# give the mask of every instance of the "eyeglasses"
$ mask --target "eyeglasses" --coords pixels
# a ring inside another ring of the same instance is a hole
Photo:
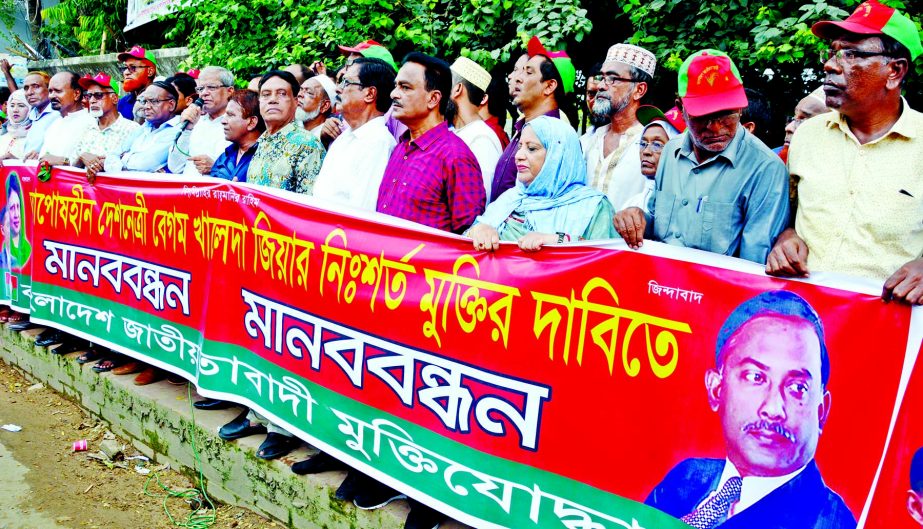
[[[361,87],[365,86],[360,82],[351,80],[344,78],[336,85],[341,89],[345,89],[349,86],[356,86]]]
[[[84,99],[88,101],[100,101],[107,96],[116,93],[111,91],[106,92],[88,92],[84,94]]]
[[[689,121],[694,122],[698,125],[706,128],[713,124],[719,124],[724,127],[730,127],[737,121],[740,119],[740,112],[735,111],[718,115],[695,117],[690,116]]]
[[[272,92],[267,90],[267,91],[260,92],[259,97],[260,100],[270,100],[274,96],[280,100],[284,100],[291,99],[292,95],[289,91],[282,89]]]
[[[227,88],[229,85],[212,85],[196,86],[195,91],[199,94],[206,92],[214,92],[222,88]]]
[[[633,78],[628,78],[619,76],[615,74],[605,73],[593,77],[597,82],[601,84],[612,85],[618,82],[633,83],[638,81]]]
[[[643,151],[649,147],[653,153],[661,153],[665,145],[665,144],[659,141],[649,142],[645,140],[640,140],[639,143],[640,150]]]
[[[141,65],[126,65],[121,68],[122,73],[123,72],[131,72],[133,73],[139,70],[147,68],[147,66]]]
[[[137,100],[142,107],[150,105],[154,106],[153,105],[173,100],[172,98],[158,99],[149,99],[141,98]]]
[[[823,50],[820,54],[820,59],[823,64],[833,59],[839,64],[853,64],[860,59],[879,56],[888,57],[892,56],[884,52],[858,50],[850,48],[836,50],[832,49]]]

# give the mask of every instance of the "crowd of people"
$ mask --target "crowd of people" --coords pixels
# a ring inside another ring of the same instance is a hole
[[[250,80],[245,90],[230,70],[216,65],[160,77],[155,55],[137,46],[119,55],[123,74],[121,83],[107,75],[31,72],[6,100],[0,157],[84,168],[91,184],[100,172],[139,171],[213,177],[268,186],[315,197],[329,204],[382,213],[469,237],[475,251],[494,251],[506,240],[529,252],[568,241],[622,239],[634,250],[650,240],[759,262],[770,275],[804,277],[813,271],[849,274],[881,282],[883,299],[919,304],[923,297],[923,114],[909,107],[900,92],[923,49],[914,23],[899,11],[869,0],[845,20],[817,22],[811,31],[830,45],[822,55],[824,83],[793,104],[783,146],[767,145],[766,102],[758,92],[746,89],[732,57],[711,48],[687,56],[677,74],[675,107],[663,111],[644,102],[654,83],[674,83],[657,74],[657,56],[642,47],[620,43],[610,46],[586,80],[586,104],[591,126],[581,137],[573,127],[576,69],[565,51],[548,49],[534,36],[504,79],[464,56],[451,62],[413,51],[398,64],[386,48],[373,40],[339,47],[346,61],[335,73],[319,62],[268,71]],[[301,441],[251,410],[246,410],[219,432],[225,440],[267,433],[257,456],[268,459],[281,457]],[[379,507],[404,495],[351,470],[336,496],[367,509]],[[94,370],[137,375],[139,385],[159,380],[164,373],[93,346],[77,361],[94,362]],[[323,452],[292,467],[299,474],[349,468]],[[438,527],[443,515],[414,502],[406,528]],[[60,354],[84,349],[87,344],[52,329],[39,336],[38,345],[61,343]],[[4,308],[0,319],[26,329],[28,316]],[[208,399],[195,403],[200,409],[221,409],[235,404]],[[515,107],[513,126],[505,127],[509,104]],[[10,83],[9,64],[0,64]]]

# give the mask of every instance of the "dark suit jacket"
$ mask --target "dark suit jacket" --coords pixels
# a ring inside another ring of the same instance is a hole
[[[824,484],[815,462],[812,460],[800,474],[745,510],[733,516],[719,526],[723,529],[856,529],[857,522],[841,498]],[[716,488],[725,464],[725,460],[711,459],[688,459],[675,466],[649,495],[644,503],[678,518],[690,513]]]

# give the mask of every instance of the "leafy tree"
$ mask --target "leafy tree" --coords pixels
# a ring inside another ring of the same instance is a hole
[[[861,0],[728,0],[721,2],[692,2],[684,0],[623,0],[622,11],[636,30],[629,40],[654,52],[666,70],[676,71],[687,56],[698,49],[709,48],[719,49],[732,57],[744,76],[745,85],[761,90],[768,95],[778,115],[789,113],[799,99],[821,84],[823,74],[819,54],[828,45],[810,33],[812,24],[822,19],[841,19],[847,17]],[[919,108],[923,103],[923,87],[918,80],[923,73],[923,61],[917,60],[916,71],[906,89],[908,99]],[[899,0],[882,0],[886,4],[907,13],[920,27],[920,13],[907,10],[916,3]],[[666,83],[675,91],[674,81]],[[660,94],[664,100],[673,94]]]
[[[307,63],[320,58],[333,59],[339,57],[335,44],[353,43],[372,38],[389,47],[397,60],[409,50],[419,50],[449,58],[466,55],[488,67],[508,59],[530,34],[538,34],[551,46],[563,45],[566,41],[579,41],[592,29],[579,0],[550,0],[546,2],[527,0],[317,0],[309,3],[281,0],[228,0],[219,3],[208,0],[187,0],[177,12],[166,17],[174,27],[166,36],[175,42],[188,42],[192,65],[222,64],[239,73],[263,72],[267,67],[298,63]]]
[[[127,5],[127,0],[64,0],[58,4],[41,11],[44,22],[41,29],[41,37],[46,38],[61,49],[71,50],[78,55],[93,55],[127,48],[122,30],[125,24]]]

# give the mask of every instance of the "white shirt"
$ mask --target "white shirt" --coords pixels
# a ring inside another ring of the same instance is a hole
[[[807,464],[794,472],[783,476],[773,477],[763,477],[751,476],[742,478],[741,492],[739,500],[730,507],[729,518],[752,506],[775,490],[796,477],[805,469]],[[698,509],[714,496],[724,485],[728,480],[734,477],[741,477],[738,471],[731,461],[727,460],[716,489],[697,506]]]
[[[50,124],[46,132],[40,155],[46,154],[65,157],[73,163],[77,157],[76,146],[86,131],[96,120],[90,116],[88,110],[82,109],[76,112],[72,112]]]
[[[231,143],[225,139],[222,121],[223,115],[213,119],[203,112],[198,121],[191,129],[186,129],[179,137],[176,143],[170,147],[168,165],[171,173],[181,173],[186,176],[201,176],[193,163],[187,163],[188,157],[202,155],[208,156],[214,161],[222,154]],[[181,151],[188,153],[184,155]]]
[[[379,116],[367,122],[356,130],[348,129],[340,134],[330,146],[314,185],[313,196],[325,200],[369,211],[376,211],[379,188],[392,151],[397,143],[387,126],[384,116]]]
[[[315,127],[307,131],[311,134],[317,139],[320,140],[323,127],[323,122],[322,124]]]
[[[607,125],[597,128],[592,135],[582,143],[587,164],[587,183],[606,195],[617,212],[624,209],[631,199],[643,192],[647,179],[641,174],[640,151],[639,143],[643,126],[636,124],[623,134],[618,148],[612,151],[608,156],[604,156],[604,142],[611,125]]]
[[[503,151],[502,146],[495,132],[482,120],[478,119],[467,124],[463,128],[453,130],[458,137],[463,140],[475,156],[481,169],[487,195],[487,204],[491,201],[490,193],[495,169]]]

